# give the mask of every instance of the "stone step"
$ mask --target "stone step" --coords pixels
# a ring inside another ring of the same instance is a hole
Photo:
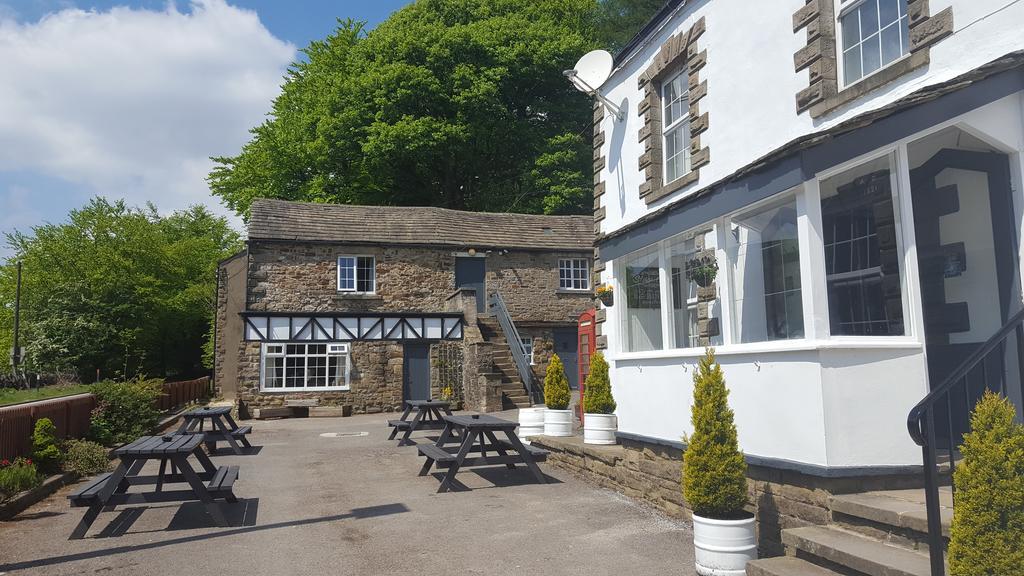
[[[795,549],[800,556],[823,560],[826,565],[837,565],[870,576],[931,576],[929,558],[926,551],[922,553],[895,546],[832,526],[811,526],[782,530],[783,542],[788,549]]]
[[[754,560],[746,564],[746,576],[840,576],[839,573],[833,571],[799,558],[788,556]]]
[[[859,527],[887,530],[893,528],[894,532],[917,541],[927,542],[927,517],[924,490],[902,490],[880,491],[830,496],[829,507],[833,513],[834,521]],[[952,494],[948,486],[939,490],[940,516],[942,523],[943,535],[948,538],[953,509],[952,504]]]

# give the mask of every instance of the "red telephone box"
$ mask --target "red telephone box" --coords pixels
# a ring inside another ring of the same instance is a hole
[[[584,415],[583,400],[586,378],[589,373],[591,353],[595,350],[596,342],[596,309],[591,309],[578,316],[578,342],[577,367],[579,387],[579,400],[578,404],[579,418],[582,424]]]

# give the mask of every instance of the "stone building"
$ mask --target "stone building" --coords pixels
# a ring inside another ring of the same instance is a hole
[[[400,409],[403,400],[439,397],[446,387],[469,408],[483,411],[527,405],[540,398],[544,369],[556,348],[570,367],[575,365],[577,317],[592,307],[592,260],[593,224],[589,217],[474,213],[435,208],[348,206],[260,200],[252,205],[246,250],[220,264],[215,377],[220,392],[250,412],[276,413],[294,409],[336,412],[380,412]]]

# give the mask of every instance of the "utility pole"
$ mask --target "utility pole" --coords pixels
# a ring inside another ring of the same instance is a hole
[[[12,362],[13,370],[16,376],[18,373],[18,368],[21,362],[20,341],[19,343],[20,333],[20,300],[22,276],[22,262],[19,260],[16,265],[17,272],[15,308],[14,311],[14,334],[13,339]]]

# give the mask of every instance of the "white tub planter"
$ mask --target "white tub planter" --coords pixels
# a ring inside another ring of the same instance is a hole
[[[544,435],[555,437],[565,437],[572,436],[573,431],[572,410],[556,410],[548,408],[544,412]]]
[[[611,445],[616,444],[616,436],[617,422],[615,414],[597,414],[585,413],[583,422],[584,426],[584,444]]]
[[[525,444],[530,444],[529,437],[544,434],[545,428],[545,420],[544,415],[546,408],[542,406],[538,407],[524,408],[519,409],[519,428],[517,434]]]
[[[696,567],[697,573],[702,576],[744,576],[747,562],[757,559],[757,548],[754,517],[738,520],[719,520],[701,517],[693,513],[693,527]]]

